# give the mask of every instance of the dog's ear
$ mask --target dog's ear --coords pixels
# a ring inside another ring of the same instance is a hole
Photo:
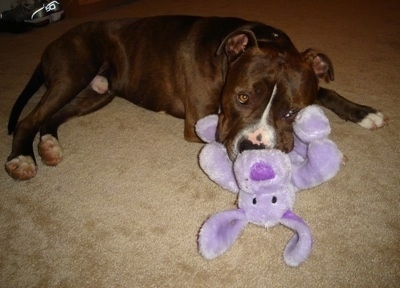
[[[258,44],[255,36],[253,32],[249,30],[238,30],[231,33],[224,38],[217,50],[216,55],[219,56],[223,51],[227,55],[229,62],[232,62],[238,58],[247,48]]]
[[[332,63],[328,56],[321,52],[311,48],[306,50],[302,53],[302,57],[311,65],[314,71],[314,72],[318,79],[321,79],[328,83],[334,80],[334,71]]]

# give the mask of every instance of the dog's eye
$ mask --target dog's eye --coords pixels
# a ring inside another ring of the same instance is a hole
[[[297,114],[298,111],[292,109],[288,111],[283,117],[283,118],[288,119],[294,118]]]
[[[243,94],[239,94],[238,97],[238,101],[242,104],[246,104],[249,100],[249,95],[242,93]]]
[[[252,201],[253,205],[256,205],[257,203],[257,199],[255,198],[254,197]]]

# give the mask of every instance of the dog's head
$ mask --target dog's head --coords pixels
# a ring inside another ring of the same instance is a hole
[[[227,147],[229,156],[233,160],[242,150],[276,148],[286,152],[291,151],[294,143],[292,125],[297,112],[316,101],[319,79],[333,80],[333,69],[329,58],[323,54],[310,48],[299,54],[287,35],[275,28],[263,26],[263,30],[241,30],[233,32],[225,38],[217,52],[226,54],[228,69],[226,74],[216,138]]]

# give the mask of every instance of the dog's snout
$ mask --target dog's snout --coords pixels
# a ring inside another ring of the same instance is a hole
[[[273,133],[267,133],[269,132],[264,129],[260,128],[254,131],[249,133],[245,136],[242,139],[239,143],[238,148],[239,152],[246,150],[265,149],[274,147],[274,138],[271,134]]]

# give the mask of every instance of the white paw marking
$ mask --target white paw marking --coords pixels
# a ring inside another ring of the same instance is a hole
[[[18,180],[27,180],[32,178],[35,176],[37,171],[37,167],[34,162],[33,158],[29,156],[23,156],[21,155],[17,157],[6,163],[5,168],[8,173],[13,179]]]
[[[376,129],[383,127],[386,125],[388,120],[387,119],[382,113],[378,112],[376,113],[371,113],[366,116],[363,120],[357,123],[359,125],[367,129],[373,130]]]
[[[61,162],[63,154],[62,152],[62,148],[59,142],[56,138],[49,134],[48,134],[41,136],[40,142],[38,146],[39,155],[42,157],[42,162],[47,165],[51,166],[55,166]]]
[[[94,91],[100,94],[103,94],[109,91],[109,87],[107,78],[103,76],[99,75],[96,75],[92,81],[91,80],[90,86]]]

